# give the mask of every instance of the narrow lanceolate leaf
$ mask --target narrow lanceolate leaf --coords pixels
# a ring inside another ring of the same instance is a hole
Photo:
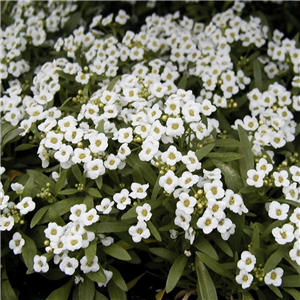
[[[108,284],[108,291],[110,300],[127,300],[126,292],[119,288],[114,282],[115,281],[110,280]]]
[[[97,291],[95,292],[95,296],[94,300],[108,300],[108,298],[101,293]]]
[[[283,246],[279,246],[277,250],[269,257],[265,264],[264,268],[264,272],[267,273],[269,272],[276,267],[277,267],[278,263],[281,261],[285,254],[289,245],[285,245]]]
[[[129,255],[127,251],[120,246],[116,244],[111,244],[111,245],[107,247],[103,247],[102,251],[109,255],[118,259],[126,261],[131,260],[131,256]]]
[[[198,256],[196,256],[195,260],[197,279],[197,286],[198,298],[202,300],[218,300],[218,298],[214,283],[212,280],[210,275],[204,264]]]
[[[173,252],[172,251],[165,248],[149,248],[150,252],[164,259],[173,263],[176,259],[177,258],[177,254]]]
[[[114,77],[114,79],[112,79],[107,88],[108,91],[112,91],[114,87],[118,80],[120,80],[121,76],[122,75],[117,75],[119,76]]]
[[[59,175],[59,177],[56,183],[54,191],[54,195],[56,196],[62,189],[65,185],[67,178],[68,170],[66,169],[62,171]]]
[[[120,272],[115,268],[111,266],[108,267],[109,271],[113,272],[113,276],[112,279],[117,286],[122,290],[126,292],[128,290],[127,285],[122,276]]]
[[[260,90],[262,89],[262,74],[260,64],[258,60],[254,60],[253,63],[253,70],[255,86]]]
[[[249,292],[245,292],[243,293],[242,294],[242,300],[254,300],[254,299],[250,293]]]
[[[195,153],[199,161],[203,158],[207,156],[206,155],[210,152],[211,152],[215,145],[214,143],[210,144],[209,144],[196,151]]]
[[[90,231],[92,231],[96,233],[112,233],[128,231],[130,224],[118,222],[108,222],[104,223],[100,223],[92,224],[91,226],[85,227]]]
[[[182,77],[178,85],[178,89],[185,89],[187,84],[187,72],[185,72]]]
[[[147,224],[149,229],[151,233],[155,238],[156,240],[161,241],[162,241],[160,234],[155,226],[151,221],[147,221]]]
[[[96,272],[90,272],[85,275],[91,280],[95,282],[103,283],[107,282],[105,281],[107,280],[102,268],[101,268]]]
[[[213,271],[218,274],[222,276],[222,277],[226,277],[232,279],[234,278],[233,274],[228,271],[228,270],[215,260],[206,254],[202,253],[197,251],[196,254],[197,256],[201,261],[202,262]]]
[[[243,178],[247,178],[247,171],[251,169],[254,169],[254,156],[252,151],[252,147],[248,137],[247,133],[242,126],[238,125],[238,130],[239,138],[244,147],[239,149],[240,153],[244,156],[243,157],[240,161],[240,171]]]
[[[22,249],[22,254],[25,264],[29,271],[32,271],[33,269],[33,259],[34,257],[37,253],[37,249],[34,241],[29,237],[23,233],[22,232],[22,236],[25,241],[25,243]]]
[[[80,282],[78,290],[79,299],[89,300],[93,300],[94,299],[95,291],[95,285],[94,281],[91,280],[87,277],[85,277],[83,282]]]
[[[234,148],[241,147],[245,147],[240,141],[233,139],[227,138],[229,139],[219,139],[214,141],[213,143],[214,143],[216,147],[230,147]]]
[[[1,278],[1,299],[4,300],[18,300],[18,298],[15,293],[13,289],[7,276],[6,269],[5,267],[2,267]]]
[[[92,263],[94,258],[96,254],[97,248],[97,243],[96,239],[92,241],[91,241],[88,246],[88,247],[84,249],[85,253],[85,257],[86,256],[88,261]]]
[[[30,224],[30,228],[33,228],[36,224],[40,223],[39,222],[43,217],[48,210],[49,208],[49,206],[45,206],[43,207],[37,211],[35,215],[33,217]]]
[[[47,298],[46,300],[67,300],[69,296],[72,286],[73,286],[74,278],[72,277],[66,284],[52,292]]]
[[[300,279],[298,275],[291,275],[289,276],[284,276],[283,279],[281,287],[285,287],[298,288],[300,287],[300,282],[299,278]]]
[[[214,248],[209,242],[209,241],[202,236],[198,237],[194,243],[194,245],[197,249],[213,258],[214,260],[218,260],[219,258],[217,253]]]
[[[233,168],[226,164],[218,160],[213,160],[215,164],[221,171],[224,177],[227,187],[231,189],[235,192],[237,193],[242,187],[243,189],[243,183],[241,178],[238,174]]]
[[[181,255],[176,259],[171,268],[168,275],[166,285],[166,292],[168,293],[173,290],[176,285],[181,277],[186,265],[188,259],[185,255]]]
[[[300,299],[300,292],[298,290],[291,288],[285,288],[283,287],[282,289],[293,297],[292,299]]]

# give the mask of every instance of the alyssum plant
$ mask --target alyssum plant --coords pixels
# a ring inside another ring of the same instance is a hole
[[[26,265],[27,275],[38,273],[50,280],[66,278],[62,286],[51,293],[47,299],[123,300],[127,298],[126,291],[139,281],[140,276],[126,282],[123,278],[131,264],[140,264],[140,275],[148,271],[164,279],[166,287],[155,296],[158,300],[176,287],[184,300],[195,294],[199,300],[230,299],[299,299],[300,249],[299,237],[300,207],[299,121],[300,99],[300,61],[299,34],[292,40],[277,29],[270,31],[266,20],[243,12],[252,3],[235,2],[203,24],[178,12],[161,16],[150,14],[139,30],[129,24],[130,15],[123,10],[105,15],[100,14],[105,4],[98,2],[98,9],[90,2],[20,1],[2,3],[3,22],[1,32],[1,115],[2,155],[0,202],[0,226],[2,241],[2,299],[18,299],[18,290],[11,287],[15,266]],[[142,263],[140,256],[149,258],[147,264]]]

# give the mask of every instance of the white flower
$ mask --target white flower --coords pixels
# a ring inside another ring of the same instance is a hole
[[[159,178],[159,185],[168,193],[170,193],[174,191],[178,184],[178,178],[174,173],[173,171],[169,170],[167,173]]]
[[[298,207],[294,209],[294,211],[290,217],[291,218],[289,218],[291,222],[292,222],[299,227],[300,217],[300,208]]]
[[[104,164],[102,159],[97,158],[87,162],[87,163],[84,164],[84,168],[87,173],[87,177],[93,179],[97,179],[97,178],[105,173],[105,169]]]
[[[12,183],[11,185],[11,189],[17,193],[17,194],[22,193],[22,192],[24,188],[24,186],[22,184],[18,183]]]
[[[241,270],[239,274],[235,277],[237,283],[241,285],[243,289],[247,289],[251,284],[253,280],[253,276],[246,271],[245,270]]]
[[[285,187],[289,185],[290,183],[288,179],[288,172],[284,170],[283,170],[279,172],[273,172],[274,180],[275,180],[274,182],[275,186],[280,187]]]
[[[205,234],[209,234],[211,232],[216,228],[217,228],[218,224],[218,220],[214,217],[213,217],[211,213],[205,211],[205,213],[198,219],[197,223],[197,227],[201,229],[202,229]]]
[[[64,231],[63,227],[61,226],[60,226],[54,222],[50,222],[49,221],[48,226],[44,231],[46,238],[47,238],[51,241],[56,242],[58,242],[61,236],[63,235]]]
[[[111,279],[113,275],[113,272],[103,269],[104,274],[106,278],[106,282],[102,283],[98,282],[97,281],[98,287],[106,287],[107,284]]]
[[[59,133],[56,133],[52,131],[51,131],[47,133],[45,143],[45,147],[56,150],[58,150],[62,145],[63,134]]]
[[[186,165],[187,169],[191,172],[194,172],[196,170],[200,170],[202,165],[199,161],[194,151],[189,150],[187,154],[187,155],[182,156],[182,162]]]
[[[282,228],[277,227],[272,230],[272,233],[275,238],[276,242],[281,245],[292,242],[294,239],[294,226],[293,226],[290,224],[284,224]]]
[[[200,110],[200,112],[206,116],[210,116],[215,110],[216,112],[216,107],[212,104],[210,100],[206,99],[201,103]]]
[[[293,175],[292,178],[293,181],[300,183],[300,167],[296,166],[291,166],[289,170],[292,175]]]
[[[260,170],[261,171],[253,170],[255,169],[251,169],[247,171],[247,177],[248,177],[246,181],[249,186],[256,186],[254,187],[258,188],[263,186],[263,180],[265,176],[265,172]]]
[[[256,170],[259,171],[264,171],[266,175],[270,173],[269,172],[273,169],[273,165],[268,163],[266,159],[265,158],[261,158],[257,164],[256,165]]]
[[[117,204],[117,208],[120,210],[124,210],[128,204],[129,205],[131,202],[131,200],[129,196],[129,191],[126,189],[122,189],[120,193],[117,193],[113,195],[113,199]]]
[[[96,256],[94,257],[92,262],[88,261],[87,257],[85,256],[83,256],[80,260],[80,268],[85,274],[91,272],[97,272],[100,268],[99,264],[98,263],[98,256]]]
[[[138,221],[148,221],[150,220],[152,215],[151,210],[151,206],[147,203],[145,203],[141,206],[137,206],[136,209],[137,217]]]
[[[171,145],[164,153],[162,153],[161,157],[162,161],[166,163],[171,166],[173,166],[178,162],[181,160],[182,156],[181,152],[177,150],[175,146]]]
[[[264,282],[268,285],[280,286],[282,282],[282,277],[284,272],[282,268],[278,267],[279,268],[276,268],[267,273],[264,278]]]
[[[146,222],[142,221],[138,221],[137,225],[133,226],[130,227],[128,232],[132,237],[133,241],[137,243],[141,241],[142,238],[146,239],[150,237],[150,232],[147,226]]]
[[[100,205],[97,205],[96,208],[98,211],[104,214],[109,214],[111,211],[114,204],[114,202],[107,198],[103,198],[101,201]]]
[[[208,182],[204,184],[204,189],[206,198],[209,199],[220,199],[224,197],[225,192],[223,188],[223,184],[222,181],[218,180],[213,180],[213,182],[212,183]]]
[[[287,204],[280,204],[280,203],[276,201],[272,201],[269,206],[268,209],[268,213],[269,217],[273,219],[284,220],[287,218],[290,206]]]
[[[24,246],[25,242],[25,241],[22,237],[22,236],[19,232],[15,232],[12,238],[13,239],[9,241],[9,248],[13,251],[15,255],[23,253],[22,252],[22,247]]]
[[[190,228],[191,214],[184,213],[186,212],[182,210],[177,208],[175,212],[176,218],[175,216],[174,223],[174,224],[180,227],[185,230],[188,230],[189,226]]]
[[[72,251],[77,250],[81,248],[82,248],[82,236],[83,235],[75,233],[77,234],[71,234],[66,236],[66,240],[65,240],[64,244],[67,250]]]
[[[107,247],[114,243],[114,239],[112,237],[108,237],[103,234],[98,234],[98,236],[103,246]]]
[[[188,171],[185,171],[181,176],[178,183],[182,188],[187,189],[191,187],[198,182],[199,178],[199,176],[197,175],[195,175]]]
[[[47,262],[47,258],[45,256],[41,255],[42,256],[36,255],[35,255],[33,259],[33,269],[34,271],[39,273],[40,272],[45,273],[49,270],[49,266]]]
[[[107,149],[108,145],[108,139],[104,133],[99,133],[96,135],[92,135],[94,136],[89,137],[90,144],[89,149],[90,147],[91,152],[96,153],[104,152]]]
[[[0,190],[0,210],[2,210],[6,208],[7,208],[7,206],[9,202],[10,197],[8,195],[4,195],[4,194],[3,190]]]
[[[98,221],[99,219],[99,215],[98,217],[96,209],[93,208],[88,211],[89,212],[84,212],[81,217],[80,220],[85,226],[88,226]]]
[[[206,212],[208,212],[212,215],[217,219],[219,220],[224,219],[226,215],[225,214],[224,209],[226,208],[226,204],[222,201],[218,201],[218,200],[212,198],[208,198],[207,204],[207,208]]]
[[[147,195],[146,189],[147,190],[149,186],[149,184],[144,184],[144,185],[137,183],[133,182],[131,185],[131,188],[132,192],[130,193],[130,197],[134,199],[144,199]]]
[[[73,153],[72,160],[75,164],[84,163],[88,162],[92,160],[91,151],[87,148],[81,149],[83,148],[76,148]]]
[[[197,201],[194,197],[188,195],[190,194],[183,192],[182,191],[179,195],[180,202],[179,200],[176,204],[177,209],[184,211],[187,214],[192,214],[194,210],[194,206],[196,205]]]
[[[239,260],[237,265],[240,270],[244,270],[248,272],[250,272],[253,270],[256,263],[256,257],[248,251],[243,251],[241,255],[241,259]]]
[[[289,251],[289,255],[292,260],[295,261],[300,267],[300,244],[299,240],[295,242],[293,248]]]
[[[121,161],[119,157],[118,156],[113,154],[109,154],[104,163],[104,165],[107,169],[112,170],[116,170]]]
[[[84,213],[85,213],[87,208],[85,204],[75,204],[77,205],[73,205],[70,209],[71,214],[69,218],[72,222],[80,220],[83,214]]]
[[[66,274],[67,275],[73,275],[75,271],[79,264],[78,260],[75,258],[71,258],[67,256],[65,256],[62,260],[59,265],[60,270]]]
[[[61,146],[54,154],[55,159],[62,163],[69,161],[69,160],[73,153],[73,149],[70,145],[62,144]]]
[[[33,201],[31,197],[24,197],[16,206],[18,210],[19,210],[22,215],[26,215],[29,212],[34,210],[36,206],[35,202]]]

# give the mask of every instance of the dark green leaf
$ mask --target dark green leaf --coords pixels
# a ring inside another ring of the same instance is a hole
[[[178,84],[178,89],[184,89],[185,91],[187,83],[187,79],[188,75],[187,72],[184,72],[184,73],[179,83]]]
[[[279,289],[280,288],[275,287],[277,286],[272,285],[268,285],[268,286],[279,298],[283,298],[283,296]]]
[[[244,146],[240,141],[233,139],[227,138],[229,139],[219,139],[214,141],[213,143],[214,143],[216,147],[230,147],[235,148],[240,147],[244,147]]]
[[[171,262],[172,264],[175,261],[178,256],[178,255],[170,250],[169,250],[165,248],[149,248],[150,252],[166,260]]]
[[[37,147],[37,145],[33,144],[22,144],[18,146],[15,148],[15,151],[20,151],[27,150]]]
[[[128,290],[127,287],[126,283],[123,278],[119,271],[115,268],[111,266],[110,265],[108,269],[113,272],[112,282],[113,280],[115,284],[122,290],[126,292]]]
[[[238,153],[232,152],[223,152],[225,153],[217,152],[211,152],[213,153],[208,153],[207,156],[208,157],[215,159],[217,159],[221,162],[228,162],[241,159],[243,156],[243,155]]]
[[[107,279],[104,273],[102,268],[101,268],[96,272],[90,272],[85,274],[89,279],[95,282],[104,283],[105,283]]]
[[[198,236],[200,237],[196,239],[193,245],[199,250],[204,253],[208,255],[214,259],[217,260],[219,259],[218,255],[214,248],[205,237],[201,236]]]
[[[228,278],[233,280],[234,277],[233,274],[228,271],[228,270],[215,260],[206,254],[202,253],[197,251],[196,254],[201,261],[202,262],[208,267],[216,273],[220,275]]]
[[[210,275],[204,264],[198,256],[196,256],[195,260],[197,279],[197,290],[199,299],[204,300],[218,300],[218,298],[214,283],[212,280]]]
[[[108,298],[101,293],[96,290],[95,296],[94,300],[110,300]]]
[[[73,195],[79,192],[78,189],[65,189],[59,192],[58,191],[58,195]]]
[[[155,238],[156,240],[161,241],[162,241],[160,234],[157,229],[151,221],[147,221],[147,224],[150,231]]]
[[[85,227],[90,231],[92,231],[96,233],[104,233],[121,232],[128,231],[128,230],[130,226],[129,224],[117,222],[105,222],[107,223],[93,224],[91,226]]]
[[[214,148],[215,144],[209,144],[197,150],[195,153],[199,161],[203,158],[206,157],[209,152]]]
[[[213,161],[215,164],[221,171],[224,177],[227,187],[237,193],[243,186],[243,183],[241,178],[235,170],[228,165],[217,160],[213,160]]]
[[[111,81],[106,89],[106,90],[111,91],[112,91],[114,87],[118,80],[120,80],[121,76],[122,75],[119,75],[117,76],[112,80]]]
[[[110,246],[102,248],[103,252],[104,252],[109,255],[118,259],[127,261],[130,260],[131,260],[131,258],[127,251],[117,244],[111,244]]]
[[[71,168],[72,172],[79,183],[83,183],[83,175],[78,165],[79,164],[73,164]]]
[[[59,177],[55,185],[54,194],[55,196],[62,190],[66,183],[68,171],[67,169],[60,171]]]
[[[262,87],[262,75],[260,63],[256,58],[253,62],[253,71],[255,86],[256,87],[261,91]]]
[[[214,237],[214,241],[219,248],[225,253],[229,256],[232,257],[233,257],[233,253],[232,250],[227,242],[223,240],[220,236],[219,237],[218,235]]]
[[[126,292],[119,288],[114,282],[115,281],[110,280],[108,284],[108,291],[110,299],[111,300],[127,300],[126,293]]]
[[[33,228],[36,224],[40,223],[39,222],[43,217],[49,208],[49,206],[45,206],[43,207],[36,212],[36,213],[32,219],[30,224],[30,228]]]
[[[93,300],[94,299],[95,291],[95,283],[87,277],[85,277],[83,282],[80,282],[79,285],[78,291],[79,299],[89,300]]]
[[[25,243],[22,249],[22,254],[24,261],[25,264],[29,271],[32,271],[33,269],[33,259],[34,257],[37,253],[37,249],[34,241],[29,237],[23,233],[22,232],[22,237],[25,241]]]
[[[93,262],[94,257],[95,258],[97,250],[97,242],[95,238],[94,240],[89,243],[88,247],[84,249],[85,253],[85,255],[87,258],[88,262]]]
[[[171,268],[168,275],[166,285],[166,292],[168,293],[173,290],[182,275],[183,272],[186,266],[187,260],[188,260],[186,256],[185,255],[181,255],[176,259]]]
[[[66,23],[65,22],[64,31],[67,34],[71,34],[76,27],[80,24],[82,13],[83,12],[80,11],[73,13]]]
[[[5,267],[2,267],[1,282],[1,299],[4,300],[18,300],[18,298],[15,293],[11,285],[7,276],[6,269]]]
[[[101,198],[102,196],[101,194],[97,189],[93,188],[88,188],[86,192],[93,197],[97,198]]]
[[[267,273],[269,272],[277,266],[280,261],[281,261],[285,254],[289,246],[290,245],[285,245],[283,246],[278,246],[278,248],[268,259],[265,264],[264,268],[264,272]]]
[[[300,299],[300,292],[298,290],[290,288],[284,288],[283,286],[283,290],[289,294],[294,298],[292,299]]]
[[[12,130],[3,137],[2,136],[1,146],[1,150],[3,150],[5,145],[10,142],[14,141],[21,138],[21,136],[19,134],[24,131],[23,129],[19,129],[17,128]]]
[[[281,287],[285,287],[300,288],[300,280],[299,275],[291,275],[289,276],[283,276],[282,280],[282,284]]]
[[[46,300],[67,300],[69,296],[72,286],[73,286],[74,278],[72,277],[68,282],[61,287],[52,292],[47,298]]]

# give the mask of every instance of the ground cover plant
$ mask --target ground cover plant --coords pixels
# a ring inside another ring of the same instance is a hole
[[[48,281],[46,299],[126,300],[128,291],[137,286],[146,273],[162,279],[165,284],[156,292],[155,299],[160,300],[175,292],[177,299],[215,300],[220,299],[300,299],[300,231],[300,186],[299,137],[300,85],[299,2],[205,2],[197,1],[151,2],[59,1],[1,1],[1,8],[1,151],[0,221],[1,239],[1,292],[3,300],[21,299],[22,292],[16,278],[43,278]]]

